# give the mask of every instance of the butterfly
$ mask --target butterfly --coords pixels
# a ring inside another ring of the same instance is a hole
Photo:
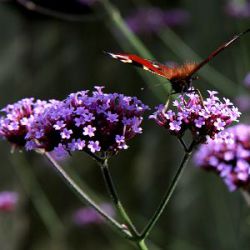
[[[250,28],[236,35],[228,41],[224,43],[215,50],[205,59],[199,63],[186,63],[182,65],[178,66],[169,67],[163,64],[157,62],[142,58],[134,54],[120,54],[118,53],[104,52],[113,58],[125,63],[131,64],[140,67],[145,70],[165,78],[169,80],[171,84],[174,91],[173,93],[181,93],[188,92],[192,86],[192,81],[198,79],[193,75],[205,65],[222,51],[231,45],[243,35],[249,32]]]

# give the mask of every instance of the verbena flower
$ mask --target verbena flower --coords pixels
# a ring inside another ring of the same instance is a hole
[[[103,87],[95,87],[94,92],[82,91],[70,94],[64,101],[56,103],[35,119],[26,137],[28,141],[25,147],[29,150],[34,149],[43,149],[47,151],[57,150],[62,152],[67,151],[85,151],[93,153],[108,153],[112,155],[120,150],[128,148],[127,142],[137,134],[141,134],[142,130],[140,126],[143,119],[142,114],[149,108],[135,97],[126,96],[118,93],[108,94],[103,92]]]
[[[250,110],[250,99],[248,95],[239,95],[241,96],[237,96],[235,99],[235,102],[236,104],[242,112],[245,112]]]
[[[0,111],[5,114],[0,117],[0,137],[4,138],[16,146],[21,147],[25,145],[26,141],[25,137],[27,133],[30,128],[31,123],[35,120],[36,116],[44,111],[44,109],[56,101],[52,101],[48,102],[39,100],[35,100],[34,98],[25,98],[13,104],[8,105]]]
[[[89,207],[83,207],[85,208],[81,208],[75,211],[72,217],[73,217],[73,222],[76,224],[80,226],[84,226],[90,224],[99,224],[104,222],[105,221],[102,216],[97,213],[93,208]],[[110,216],[113,217],[115,214],[115,212],[113,208],[110,204],[106,203],[102,203],[104,204],[100,204],[100,208],[106,213]]]
[[[187,130],[191,132],[194,140],[198,143],[204,143],[209,138],[219,140],[230,140],[230,136],[222,130],[227,126],[237,120],[240,115],[240,113],[236,107],[227,99],[223,97],[223,101],[220,101],[215,91],[208,91],[209,97],[202,102],[198,94],[192,93],[186,93],[185,96],[180,95],[173,103],[175,110],[167,110],[166,112],[164,105],[157,106],[154,114],[149,117],[155,120],[157,124],[166,128],[170,133],[179,137],[183,136]]]
[[[248,72],[245,77],[243,81],[244,85],[249,88],[250,86],[250,72]]]
[[[0,192],[0,211],[7,212],[9,212],[13,210],[16,206],[16,204],[18,200],[18,194],[16,192],[4,191],[2,192]]]
[[[139,9],[135,11],[129,16],[125,19],[127,24],[133,32],[138,33],[149,33],[156,32],[160,30],[164,27],[169,26],[171,27],[186,24],[189,19],[189,13],[186,11],[181,9],[163,10],[157,7],[149,8],[144,7]]]
[[[233,137],[232,143],[230,144],[223,142],[217,142],[209,140],[208,144],[201,145],[199,149],[196,153],[194,158],[197,165],[198,166],[203,169],[215,172],[221,177],[228,187],[230,191],[235,191],[238,187],[249,191],[250,185],[250,125],[239,124],[226,130],[227,133],[231,133]]]
[[[250,1],[231,1],[233,0],[229,1],[225,8],[226,13],[230,16],[236,18],[249,18],[250,16]]]
[[[78,2],[84,5],[91,6],[98,2],[98,0],[77,0]]]

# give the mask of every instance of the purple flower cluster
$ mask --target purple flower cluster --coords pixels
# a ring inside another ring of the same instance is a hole
[[[233,135],[233,139],[231,144],[223,142],[217,142],[210,140],[207,144],[201,145],[199,149],[195,155],[195,161],[198,166],[206,170],[212,171],[218,174],[224,181],[228,187],[230,191],[235,191],[238,187],[249,191],[250,185],[250,125],[239,124],[226,130]]]
[[[73,219],[74,223],[80,226],[84,226],[90,224],[99,224],[104,222],[104,221],[103,217],[96,212],[93,208],[89,207],[84,207],[86,208],[81,208],[75,211],[75,212],[73,215]],[[110,204],[106,203],[102,203],[104,204],[100,204],[100,208],[110,216],[113,217],[115,214],[115,212],[113,208]]]
[[[228,15],[232,17],[239,18],[249,18],[250,16],[250,2],[249,0],[247,1],[229,1],[227,5],[226,6],[225,10]]]
[[[146,8],[141,8],[137,10],[125,19],[127,24],[133,32],[138,33],[151,33],[156,32],[160,30],[164,27],[169,26],[171,27],[185,24],[189,19],[189,13],[184,10],[179,9],[165,10],[156,7],[150,8],[148,8],[144,7]]]
[[[178,99],[173,102],[173,106],[176,107],[176,111],[170,110],[166,111],[164,105],[161,105],[156,108],[156,112],[149,117],[155,120],[157,124],[164,127],[172,134],[181,137],[188,129],[191,133],[194,140],[198,143],[204,143],[209,137],[218,140],[230,141],[231,139],[230,134],[223,132],[224,128],[233,122],[236,121],[240,114],[238,110],[228,99],[224,98],[222,103],[218,98],[215,91],[208,91],[209,97],[202,102],[202,101],[199,95],[194,93],[186,93],[185,96],[180,95]]]
[[[7,212],[13,211],[16,206],[16,204],[18,200],[18,194],[16,192],[4,191],[2,192],[0,192],[0,211]]]
[[[120,150],[128,148],[127,141],[136,135],[142,132],[141,123],[143,119],[142,114],[149,108],[135,97],[131,97],[116,93],[108,94],[103,92],[103,87],[95,87],[95,91],[91,92],[87,91],[82,91],[70,94],[64,101],[58,102],[48,108],[33,121],[26,136],[27,141],[26,146],[26,150],[38,149],[42,149],[46,151],[50,151],[54,150],[63,152],[68,151],[84,151],[94,153],[99,152],[113,154]]]
[[[14,145],[19,147],[23,147],[25,145],[26,141],[25,137],[29,129],[31,124],[35,119],[37,115],[43,112],[45,108],[49,107],[54,101],[49,102],[38,100],[34,100],[34,98],[27,98],[19,101],[13,104],[8,105],[0,111],[5,114],[0,118],[0,137],[4,138],[10,142]]]

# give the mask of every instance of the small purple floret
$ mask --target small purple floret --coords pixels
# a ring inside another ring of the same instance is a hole
[[[7,212],[13,211],[15,209],[18,199],[18,194],[16,192],[4,191],[2,192],[0,192],[0,211]]]
[[[89,149],[92,153],[99,152],[101,149],[100,145],[98,144],[100,144],[99,141],[89,141],[88,147]]]
[[[83,128],[84,132],[83,130],[83,135],[87,136],[92,137],[96,134],[93,133],[96,131],[96,128],[91,126],[92,125],[88,125],[88,126]]]

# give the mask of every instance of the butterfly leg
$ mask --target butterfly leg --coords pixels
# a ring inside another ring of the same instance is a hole
[[[203,97],[199,89],[191,89],[185,92],[188,93],[193,93],[193,92],[197,94],[199,96],[201,103],[201,104],[204,108],[204,104]]]
[[[171,93],[169,94],[168,94],[166,102],[164,106],[164,111],[165,113],[168,109],[171,98],[172,93]]]
[[[201,104],[204,108],[204,104],[203,97],[200,91],[198,90],[200,89],[194,89],[194,93],[195,91],[199,96],[201,103]]]
[[[176,91],[172,91],[172,92],[168,94],[166,102],[164,106],[164,111],[165,113],[168,109],[171,98],[172,94],[173,95],[178,93]]]

